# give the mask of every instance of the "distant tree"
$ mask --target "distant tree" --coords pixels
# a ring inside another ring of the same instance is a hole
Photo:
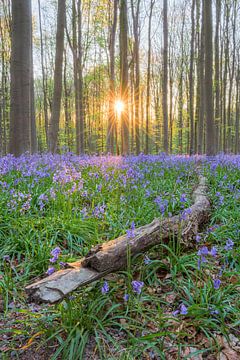
[[[205,4],[204,5],[204,29],[205,35],[204,37],[205,43],[205,99],[206,109],[205,107],[206,113],[206,155],[213,155],[215,151],[214,142],[215,138],[214,135],[214,125],[213,102],[213,79],[212,81],[213,73],[213,56],[212,33],[212,0],[203,0]]]
[[[215,38],[215,147],[217,152],[219,149],[219,141],[220,137],[219,135],[221,119],[220,97],[220,74],[219,53],[219,42],[220,30],[221,8],[221,0],[216,0],[216,17]]]
[[[120,0],[120,88],[121,98],[124,103],[124,110],[121,115],[121,130],[122,150],[122,154],[127,155],[129,152],[129,125],[128,102],[128,27],[127,4],[127,0]]]
[[[113,154],[114,150],[114,132],[116,124],[115,123],[115,111],[114,107],[115,99],[115,52],[116,32],[117,26],[118,4],[118,0],[114,0],[113,7],[113,11],[112,22],[110,26],[109,47],[110,68],[109,75],[109,93],[110,91],[109,98],[109,113],[108,118],[107,141],[107,151]]]
[[[49,142],[48,147],[50,152],[54,153],[57,151],[57,147],[59,127],[61,106],[62,90],[62,76],[63,64],[64,42],[64,32],[66,12],[66,0],[58,0],[57,28],[56,41],[55,63],[54,76],[54,86],[52,106],[52,110],[49,127],[48,136],[48,140]]]
[[[195,10],[196,0],[192,0],[191,13],[191,48],[190,59],[189,80],[189,107],[190,127],[190,154],[191,156],[194,152],[194,101],[194,70],[195,44]]]
[[[147,87],[146,106],[146,135],[145,139],[146,139],[145,149],[145,153],[148,154],[149,150],[149,121],[150,113],[149,115],[150,107],[150,94],[151,68],[151,55],[152,37],[151,33],[152,29],[152,21],[153,9],[155,1],[156,0],[151,0],[148,27],[148,51],[147,70]]]
[[[164,132],[163,130],[164,144],[164,150],[167,154],[168,152],[168,0],[164,0],[163,3],[163,34],[164,38],[163,59],[163,105],[162,103],[163,111],[163,124]]]
[[[27,151],[36,150],[36,142],[35,119],[33,105],[34,105],[33,92],[33,80],[32,57],[32,23],[31,0],[16,0],[12,2],[12,27],[11,50],[11,101],[10,124],[10,136],[9,151],[16,156],[18,156]]]
[[[133,25],[134,44],[133,55],[135,71],[134,91],[135,113],[134,115],[135,119],[135,134],[136,150],[136,154],[140,154],[140,134],[139,130],[140,120],[140,57],[139,53],[140,35],[140,26],[139,22],[140,6],[140,0],[137,0],[136,6],[134,6],[134,0],[131,0],[131,5]]]
[[[205,55],[205,33],[204,12],[205,0],[202,0],[202,6],[201,29],[201,33],[199,37],[199,41],[198,46],[199,44],[198,57],[198,87],[197,85],[198,91],[198,98],[199,102],[198,104],[199,108],[198,119],[198,127],[197,131],[198,131],[197,151],[198,155],[203,153],[204,141],[204,125],[205,103],[205,98],[206,100],[204,87],[205,85],[205,69],[204,65]],[[198,6],[200,6],[200,0],[196,0],[198,1]]]

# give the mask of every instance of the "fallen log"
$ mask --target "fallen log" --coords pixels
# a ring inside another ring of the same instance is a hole
[[[86,257],[78,262],[68,264],[69,268],[57,272],[49,276],[26,287],[26,291],[30,301],[41,302],[54,303],[63,299],[66,295],[80,287],[90,283],[103,277],[107,274],[124,268],[127,264],[127,252],[129,251],[131,257],[146,251],[150,248],[161,243],[167,243],[172,237],[179,238],[185,243],[194,237],[197,233],[200,226],[208,221],[210,210],[210,203],[207,196],[207,190],[206,179],[201,173],[199,176],[199,183],[196,189],[193,193],[193,205],[179,214],[175,216],[163,219],[155,219],[150,224],[137,228],[130,239],[126,234],[118,238],[97,246],[90,250]]]

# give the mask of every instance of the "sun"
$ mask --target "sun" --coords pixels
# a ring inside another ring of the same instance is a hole
[[[114,106],[115,108],[116,113],[117,111],[118,116],[120,116],[124,109],[124,102],[120,100],[116,100],[115,102],[115,106]]]

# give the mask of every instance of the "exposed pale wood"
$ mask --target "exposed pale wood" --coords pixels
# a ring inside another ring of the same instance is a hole
[[[127,251],[129,247],[131,256],[138,254],[147,250],[153,246],[162,243],[166,243],[173,237],[181,237],[181,241],[188,242],[196,235],[200,226],[208,220],[210,209],[210,203],[207,197],[207,192],[206,179],[201,175],[199,175],[199,184],[193,194],[193,205],[185,211],[185,216],[182,214],[161,220],[156,218],[151,224],[140,227],[135,230],[134,236],[130,239],[125,235],[97,246],[91,250],[85,258],[78,262],[72,264],[68,264],[70,268],[56,272],[56,273],[27,287],[26,290],[30,300],[37,302],[44,302],[53,303],[62,299],[72,291],[78,288],[101,278],[108,273],[116,271],[125,267],[127,262]]]
[[[41,280],[26,287],[26,291],[28,295],[30,301],[38,302],[55,303],[63,299],[66,295],[75,290],[80,286],[83,286],[96,280],[97,280],[107,274],[109,272],[100,273],[92,269],[83,267],[80,262],[72,264],[68,264],[72,266],[71,267],[57,272]]]

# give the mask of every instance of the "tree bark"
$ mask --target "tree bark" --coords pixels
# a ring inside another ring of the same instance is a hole
[[[124,109],[121,115],[121,125],[122,147],[122,154],[125,155],[129,153],[129,125],[128,102],[128,28],[127,5],[127,0],[120,0],[120,87],[121,99],[124,104]]]
[[[18,156],[27,151],[31,151],[31,131],[32,101],[31,96],[32,86],[31,77],[32,71],[31,67],[32,63],[31,47],[32,39],[32,25],[31,0],[16,0],[12,2],[12,20],[11,59],[11,98],[10,121],[10,136],[9,151],[16,156]]]
[[[49,143],[49,151],[53,153],[57,151],[58,136],[59,128],[61,107],[62,89],[62,77],[63,63],[64,41],[64,30],[65,26],[66,6],[66,0],[58,0],[57,30],[56,39],[55,67],[54,72],[54,87],[53,96],[52,111],[50,121],[48,137]]]
[[[215,142],[214,131],[213,104],[213,82],[212,78],[213,74],[213,57],[212,34],[212,0],[202,0],[205,2],[204,9],[204,22],[205,38],[204,36],[205,44],[205,86],[206,120],[206,155],[214,155],[215,151],[214,140]]]
[[[136,154],[140,154],[140,134],[139,130],[140,118],[140,70],[139,47],[140,37],[139,22],[140,0],[137,1],[136,10],[134,9],[134,5],[133,0],[131,0],[132,17],[133,21],[134,46],[133,54],[134,58],[135,72],[134,93],[135,109],[135,134],[136,150]]]
[[[117,26],[118,4],[118,0],[114,0],[113,9],[113,18],[111,26],[109,44],[110,71],[109,82],[109,113],[108,118],[107,141],[107,151],[112,154],[114,153],[114,130],[116,125],[115,122],[116,121],[115,114],[114,103],[115,105],[115,53],[116,31]]]
[[[146,142],[145,147],[145,153],[148,154],[149,152],[149,121],[150,113],[149,115],[150,109],[150,90],[151,70],[151,37],[152,19],[153,9],[155,1],[156,0],[151,0],[150,9],[149,19],[148,28],[148,52],[147,71],[147,87],[146,92],[147,90],[146,103],[146,134],[145,138]]]
[[[163,34],[164,38],[163,59],[163,95],[162,99],[163,103],[162,105],[163,109],[163,124],[164,132],[163,130],[164,149],[165,153],[168,153],[168,0],[164,0],[163,3]]]

